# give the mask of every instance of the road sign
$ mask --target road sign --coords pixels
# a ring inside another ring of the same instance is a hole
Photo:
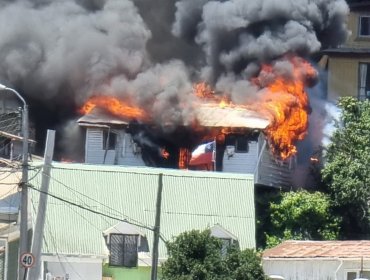
[[[20,258],[20,262],[22,266],[26,268],[30,268],[34,265],[35,261],[35,257],[30,253],[23,253]]]

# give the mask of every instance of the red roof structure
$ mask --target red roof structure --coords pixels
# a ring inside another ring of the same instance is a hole
[[[275,247],[264,251],[263,258],[370,258],[370,240],[360,240],[358,241],[286,241]]]

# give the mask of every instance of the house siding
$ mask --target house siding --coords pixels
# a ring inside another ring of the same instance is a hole
[[[311,259],[307,258],[303,259],[280,259],[268,258],[262,260],[264,272],[268,275],[278,275],[283,276],[285,280],[347,280],[347,272],[359,272],[361,268],[361,259],[342,259],[338,258],[322,259]],[[362,265],[364,271],[370,271],[370,260],[363,260]]]
[[[335,271],[339,268],[340,262],[339,260],[291,260],[287,261],[286,259],[280,260],[268,259],[270,260],[263,260],[263,268],[266,275],[278,275],[284,277],[285,280],[346,280],[342,277],[339,277],[339,272],[337,277],[335,277]]]
[[[352,11],[349,16],[348,19],[348,29],[352,31],[345,45],[346,47],[355,48],[369,48],[370,42],[370,38],[366,37],[360,37],[359,34],[359,26],[360,16],[364,15],[369,16],[370,16],[370,12],[364,12]]]
[[[111,277],[112,279],[127,280],[146,280],[150,279],[151,273],[151,267],[144,267],[128,268],[114,267],[110,266],[106,263],[103,267],[103,276],[107,277]]]
[[[233,156],[229,157],[225,151],[223,158],[223,171],[225,172],[250,174],[254,174],[256,167],[258,155],[258,143],[255,141],[251,142],[249,142],[249,148],[247,153],[241,153],[235,152]]]
[[[255,170],[255,183],[267,186],[276,187],[286,187],[292,185],[292,173],[294,170],[296,165],[294,156],[286,160],[279,160],[274,157],[268,149],[268,145],[265,141],[263,135],[259,136],[258,149],[258,156],[257,163],[258,165]]]
[[[356,50],[366,50],[370,49],[370,37],[359,37],[359,19],[361,15],[370,15],[369,8],[365,8],[364,11],[351,11],[351,12],[348,18],[348,27],[351,32],[347,42],[341,47],[353,49],[354,53],[333,53],[329,55],[328,74],[328,101],[335,101],[339,98],[337,97],[348,96],[358,97],[359,85],[359,63],[370,63],[370,56],[368,52],[356,53]]]
[[[103,274],[102,269],[102,260],[97,259],[93,259],[70,257],[65,257],[61,255],[56,256],[43,256],[43,259],[47,259],[47,261],[44,261],[44,266],[48,273],[48,279],[53,279],[53,277],[66,277],[63,279],[78,279],[101,280]],[[54,261],[51,259],[55,259]]]
[[[114,130],[113,132],[117,134],[117,142],[115,150],[108,150],[106,151],[103,147],[103,129],[99,128],[87,128],[86,131],[85,156],[85,162],[91,164],[123,165],[132,166],[145,166],[144,162],[141,157],[141,153],[136,155],[133,153],[132,146],[131,136],[122,130]]]
[[[329,61],[328,89],[328,99],[331,101],[335,101],[338,97],[345,96],[351,96],[358,97],[359,85],[359,63],[370,63],[370,57],[368,58],[364,57],[360,58],[352,57],[353,58],[339,57],[331,57]]]

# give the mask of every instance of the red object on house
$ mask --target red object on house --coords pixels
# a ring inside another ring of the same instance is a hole
[[[214,161],[215,141],[214,141],[199,145],[192,153],[191,158],[189,164],[191,166],[202,165],[206,165],[210,164]]]

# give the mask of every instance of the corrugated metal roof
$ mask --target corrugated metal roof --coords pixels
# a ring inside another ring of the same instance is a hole
[[[265,118],[257,112],[249,110],[243,107],[234,106],[232,107],[221,107],[216,104],[203,104],[194,109],[195,116],[201,126],[208,127],[220,127],[265,129],[269,124],[269,120]],[[130,121],[108,114],[108,113],[98,109],[94,109],[94,110],[80,118],[77,122],[82,126],[91,126],[114,125],[127,125]]]
[[[358,241],[286,241],[275,247],[267,250],[263,254],[263,258],[334,258],[357,258],[359,257],[370,258],[370,241],[366,240],[362,240]]]
[[[161,235],[168,240],[182,232],[193,229],[203,229],[218,224],[239,238],[239,242],[242,248],[255,247],[255,219],[254,196],[254,182],[253,175],[230,174],[213,172],[187,171],[139,167],[102,166],[81,164],[53,163],[49,192],[54,195],[90,209],[152,228],[155,220],[155,210],[159,173],[163,174],[162,212],[161,217]],[[49,196],[45,228],[44,253],[51,254],[58,253],[84,255],[105,255],[106,249],[103,238],[103,232],[119,222],[68,204]],[[41,174],[35,175],[31,172],[30,176],[32,185],[39,189],[41,182]],[[37,209],[39,193],[31,188],[33,210]],[[149,247],[152,247],[152,232],[144,228],[139,229],[148,236]],[[164,243],[160,241],[160,258],[166,257],[166,252]]]
[[[242,107],[221,107],[215,104],[211,105],[204,104],[197,108],[196,113],[197,118],[200,124],[205,127],[223,127],[242,128],[246,128],[265,129],[269,124],[269,120],[265,118],[261,115],[254,111],[248,110]]]

